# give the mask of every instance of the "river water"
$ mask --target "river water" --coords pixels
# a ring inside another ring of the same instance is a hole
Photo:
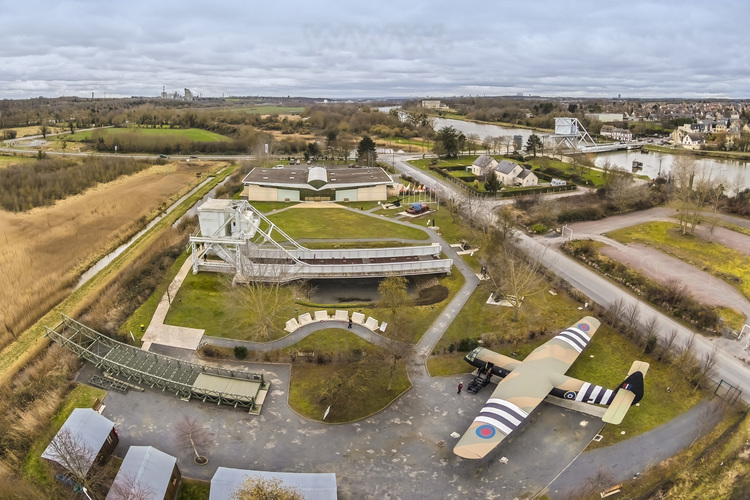
[[[652,178],[662,175],[667,175],[671,171],[674,155],[667,153],[654,153],[644,154],[639,151],[621,150],[596,154],[595,164],[600,167],[607,161],[624,170],[631,171],[634,159],[643,164],[641,173]],[[510,128],[488,124],[481,124],[459,120],[442,118],[436,118],[434,124],[435,131],[446,126],[451,126],[465,135],[476,134],[483,140],[487,136],[504,136],[522,135],[524,144],[533,131],[526,129]],[[722,175],[728,188],[735,183],[735,179],[739,179],[744,188],[750,188],[750,162],[744,161],[696,157],[696,160],[716,178]],[[542,136],[547,134],[537,133]]]

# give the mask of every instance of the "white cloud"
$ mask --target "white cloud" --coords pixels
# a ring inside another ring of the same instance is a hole
[[[156,95],[165,84],[169,92],[187,87],[207,95],[233,94],[248,95],[364,96],[534,93],[543,95],[710,96],[748,97],[750,93],[750,65],[746,52],[744,21],[750,13],[750,4],[742,0],[714,3],[685,0],[615,2],[538,0],[522,2],[374,2],[354,6],[326,0],[316,2],[210,3],[187,0],[179,2],[98,2],[79,0],[12,2],[0,0],[5,27],[0,34],[0,98],[63,94]]]

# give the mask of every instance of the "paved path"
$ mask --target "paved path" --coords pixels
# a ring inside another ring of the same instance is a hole
[[[188,272],[192,270],[192,258],[189,256],[180,269],[160,301],[149,325],[142,339],[142,349],[149,350],[152,344],[158,344],[187,349],[197,349],[205,330],[178,326],[168,325],[164,323],[167,314],[171,303],[169,298],[173,300],[177,293]]]

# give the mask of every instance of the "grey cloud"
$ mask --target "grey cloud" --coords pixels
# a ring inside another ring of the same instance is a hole
[[[733,0],[712,4],[690,0],[612,2],[532,0],[524,2],[383,2],[350,6],[329,1],[208,4],[191,0],[180,2],[145,2],[141,0],[113,3],[64,0],[57,2],[3,3],[5,29],[0,35],[0,97],[97,93],[156,95],[165,84],[169,91],[189,87],[207,95],[240,94],[335,96],[420,95],[526,92],[534,94],[680,96],[721,95],[746,98],[750,90],[750,65],[746,56],[744,20],[750,11],[745,1]]]

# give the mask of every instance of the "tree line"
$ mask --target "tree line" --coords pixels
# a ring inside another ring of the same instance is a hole
[[[79,160],[78,159],[43,159],[33,164],[24,163],[11,165],[7,168],[0,170],[0,208],[13,212],[27,211],[35,207],[52,205],[57,201],[82,192],[96,184],[108,182],[124,175],[130,175],[153,165],[149,161],[124,158],[86,158]]]

